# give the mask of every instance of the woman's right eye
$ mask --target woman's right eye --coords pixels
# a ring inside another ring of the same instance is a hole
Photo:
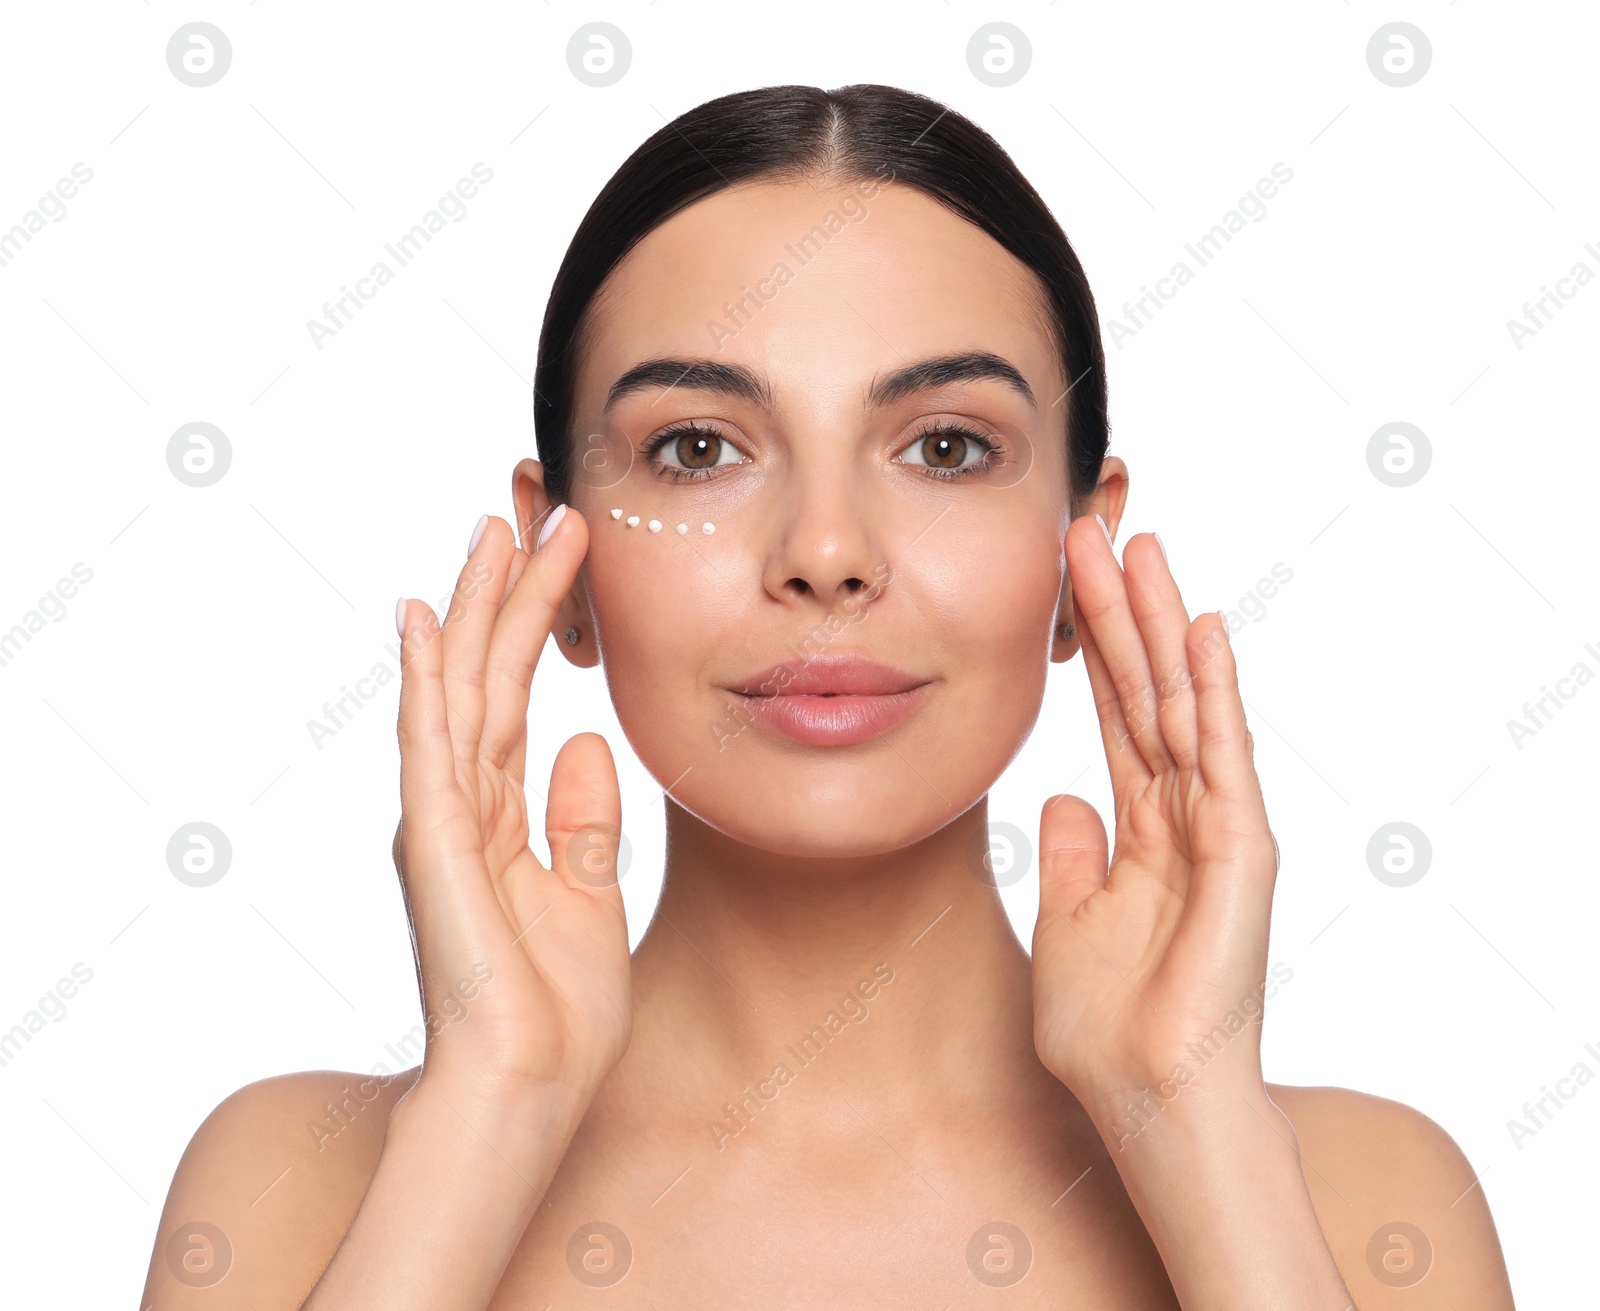
[[[729,440],[713,429],[690,423],[674,426],[647,442],[645,454],[658,473],[676,480],[709,476],[715,468],[742,463],[745,458]]]

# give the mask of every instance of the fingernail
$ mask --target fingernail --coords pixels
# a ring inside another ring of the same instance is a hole
[[[545,544],[566,512],[567,506],[563,503],[556,506],[550,513],[537,538],[535,549],[536,553]]]
[[[1227,618],[1223,611],[1220,610],[1216,612],[1221,623],[1224,640],[1231,644],[1231,635],[1228,623]]]
[[[477,522],[469,540],[468,557],[475,550],[482,536],[488,522],[488,515],[484,514]]]
[[[407,598],[400,598],[397,602],[395,614],[395,619],[398,635],[403,639],[405,635],[405,617],[407,605]]]
[[[1161,550],[1164,562],[1170,564],[1163,542],[1158,532],[1152,531],[1152,534]]]
[[[1112,548],[1114,553],[1114,545],[1112,536],[1102,516],[1096,514],[1095,518],[1099,524],[1107,540],[1108,546]]]

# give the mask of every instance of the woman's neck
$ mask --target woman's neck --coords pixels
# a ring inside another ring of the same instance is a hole
[[[719,1106],[756,1080],[787,1075],[844,1094],[865,1086],[891,1096],[909,1112],[961,1106],[971,1097],[1037,1098],[1049,1083],[1032,1045],[1031,966],[980,863],[988,841],[985,800],[912,849],[857,859],[797,859],[739,845],[669,802],[667,871],[656,914],[634,955],[635,1026],[627,1083],[639,1079],[703,1105]]]

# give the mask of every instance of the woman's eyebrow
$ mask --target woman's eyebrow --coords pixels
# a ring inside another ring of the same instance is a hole
[[[1019,370],[1004,358],[989,352],[973,351],[932,358],[910,365],[880,379],[873,385],[868,398],[869,408],[883,406],[920,390],[966,381],[988,379],[1002,382],[1018,393],[1036,410],[1037,405],[1031,388]]]
[[[608,411],[626,395],[658,388],[666,391],[681,386],[749,401],[772,410],[773,392],[768,378],[744,366],[702,358],[690,359],[666,357],[647,360],[628,368],[611,386],[603,409]],[[876,380],[868,391],[867,407],[877,409],[918,391],[959,382],[987,379],[1000,381],[1018,393],[1036,410],[1037,404],[1031,388],[1019,370],[1003,357],[985,351],[971,351],[930,358],[907,366]]]
[[[603,410],[608,411],[622,398],[637,392],[660,388],[663,394],[677,386],[685,386],[693,390],[717,393],[754,402],[768,409],[773,408],[770,385],[764,376],[742,366],[706,359],[655,358],[633,365],[611,385]],[[658,395],[652,405],[662,399]]]

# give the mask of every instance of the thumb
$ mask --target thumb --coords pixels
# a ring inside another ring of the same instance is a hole
[[[595,732],[583,732],[572,737],[563,745],[553,764],[546,816],[546,836],[551,855],[551,870],[570,886],[617,893],[619,848],[622,840],[620,791],[612,755],[604,738]]]
[[[1106,884],[1109,852],[1106,828],[1096,808],[1085,800],[1067,793],[1048,798],[1041,812],[1039,852],[1041,916],[1047,909],[1069,918],[1087,898]]]

